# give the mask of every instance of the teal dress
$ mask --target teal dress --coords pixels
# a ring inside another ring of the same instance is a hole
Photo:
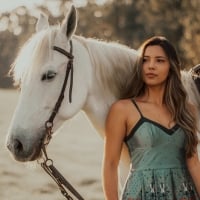
[[[140,120],[136,124],[129,135],[124,139],[129,151],[131,159],[131,168],[125,185],[123,191],[121,199],[124,200],[200,200],[200,196],[199,196],[186,166],[185,157],[185,134],[182,128],[177,125],[169,129],[156,122],[144,117],[141,112],[135,101],[133,102],[141,116]]]

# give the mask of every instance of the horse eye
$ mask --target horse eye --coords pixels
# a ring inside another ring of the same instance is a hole
[[[43,74],[41,79],[42,81],[46,80],[50,80],[54,78],[56,76],[56,72],[52,71],[48,70],[50,71],[47,71],[47,73]]]

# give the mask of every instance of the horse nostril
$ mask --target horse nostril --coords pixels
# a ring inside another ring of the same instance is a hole
[[[33,138],[26,136],[26,138],[24,133],[22,136],[18,134],[12,135],[8,138],[7,139],[7,147],[14,158],[15,160],[24,162],[27,161],[32,161],[38,159],[38,158],[41,154],[41,150],[45,135],[46,132],[41,131],[39,136],[31,137]]]
[[[18,152],[22,152],[23,150],[23,146],[21,142],[17,139],[15,139],[14,142],[14,150]]]

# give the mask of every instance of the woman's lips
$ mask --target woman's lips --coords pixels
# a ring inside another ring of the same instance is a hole
[[[153,78],[157,76],[156,74],[152,73],[146,73],[145,75],[148,77]]]

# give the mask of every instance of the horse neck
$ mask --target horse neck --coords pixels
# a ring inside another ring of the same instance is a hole
[[[96,80],[96,67],[94,58],[91,53],[92,49],[88,47],[87,40],[87,39],[82,37],[76,36],[74,36],[74,42],[73,40],[74,46],[74,52],[80,51],[81,48],[83,53],[84,52],[85,52],[84,59],[87,60],[87,66],[79,66],[82,67],[87,67],[86,73],[90,73],[89,77],[88,75],[89,79],[88,93],[86,101],[82,109],[85,113],[88,118],[99,134],[102,136],[104,135],[104,128],[105,120],[109,107],[115,99],[113,94],[109,92],[109,95],[105,97],[105,94],[101,87]],[[80,55],[77,55],[77,59],[81,59],[84,57],[80,58]],[[78,63],[83,63],[83,61],[78,61]]]
[[[91,73],[92,71],[91,79],[91,83],[89,87],[87,99],[83,109],[90,120],[96,129],[103,135],[104,135],[105,120],[109,109],[112,103],[118,99],[120,94],[121,85],[123,85],[127,78],[130,74],[134,64],[136,55],[134,51],[120,45],[115,45],[91,39],[87,39],[80,37],[76,36],[75,39],[81,43],[83,47],[87,50],[91,63]],[[116,79],[116,72],[120,71],[120,72]],[[122,73],[123,77],[119,77]]]

